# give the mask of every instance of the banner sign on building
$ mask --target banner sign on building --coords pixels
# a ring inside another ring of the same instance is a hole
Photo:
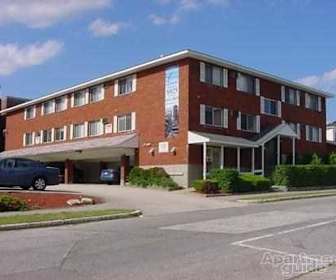
[[[166,137],[174,136],[178,134],[179,130],[179,66],[174,66],[166,69],[165,78],[165,133]]]

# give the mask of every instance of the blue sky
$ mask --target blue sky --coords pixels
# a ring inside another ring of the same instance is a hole
[[[309,85],[336,93],[336,21],[335,17],[336,1],[322,0],[88,0],[0,0],[0,82],[3,94],[21,96],[33,98],[140,62],[182,49],[189,48],[205,52],[293,80],[299,80]],[[336,101],[330,100],[328,106],[328,120],[336,120]]]

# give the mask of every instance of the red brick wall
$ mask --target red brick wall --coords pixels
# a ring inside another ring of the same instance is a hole
[[[188,77],[189,67],[186,59],[177,63],[158,67],[138,73],[137,76],[137,88],[136,92],[123,96],[114,97],[113,93],[114,89],[114,81],[105,83],[105,100],[75,108],[70,108],[70,94],[68,100],[68,109],[62,112],[41,116],[41,106],[38,105],[36,111],[36,118],[31,120],[24,120],[24,110],[14,112],[9,114],[7,118],[7,123],[8,131],[6,145],[6,150],[19,149],[23,147],[23,133],[28,132],[39,131],[43,129],[61,127],[65,125],[104,118],[107,118],[110,123],[113,123],[113,116],[117,114],[131,112],[136,112],[136,129],[140,137],[139,158],[140,165],[174,164],[183,163],[187,163],[187,152],[186,145],[187,141],[188,119]],[[170,139],[166,139],[164,133],[165,120],[164,122],[165,72],[166,67],[178,64],[180,67],[180,132],[177,137]],[[170,147],[176,147],[176,155],[171,153],[163,154],[157,154],[157,145],[161,141],[169,141]],[[156,149],[154,156],[147,153],[152,146]],[[144,144],[150,144],[150,146],[144,146]],[[106,134],[100,137],[109,136]],[[69,140],[74,142],[78,140]],[[69,130],[67,134],[69,137]]]
[[[257,115],[261,115],[261,129],[278,126],[284,120],[291,122],[320,127],[323,129],[323,143],[310,143],[305,140],[305,129],[301,125],[301,140],[297,140],[297,153],[302,154],[316,152],[322,154],[327,152],[325,141],[326,113],[325,99],[322,97],[322,112],[315,112],[304,107],[304,94],[301,94],[301,106],[299,107],[282,103],[282,118],[264,115],[260,114],[260,97],[236,91],[236,72],[229,70],[229,77],[228,88],[220,87],[200,82],[200,65],[198,60],[191,60],[190,65],[190,78],[189,111],[189,127],[191,131],[196,131],[229,135],[239,137],[250,137],[256,134],[237,130],[236,128],[237,116],[238,111],[249,114]],[[207,127],[200,125],[200,104],[204,104],[229,109],[229,125],[228,129]],[[261,96],[272,99],[281,100],[281,85],[264,79],[260,79]],[[202,149],[201,145],[190,148],[191,152],[189,156],[190,162],[200,164],[202,157],[200,157]],[[283,139],[282,150],[283,153],[291,154],[292,150],[291,140]]]

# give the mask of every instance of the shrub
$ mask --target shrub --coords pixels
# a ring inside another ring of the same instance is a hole
[[[329,164],[334,165],[336,165],[336,153],[334,152],[330,154],[328,160]]]
[[[211,170],[209,175],[209,179],[216,180],[221,191],[226,192],[234,192],[234,188],[238,185],[239,179],[239,173],[237,170],[233,169],[215,169]]]
[[[210,194],[218,193],[220,189],[219,190],[218,184],[216,180],[195,180],[194,182],[193,180],[192,186],[196,191],[201,193]]]
[[[287,165],[277,166],[273,174],[273,180],[276,185],[281,185],[286,186],[290,189],[291,188],[314,187],[319,187],[336,185],[336,165],[318,165],[299,165],[293,166]]]
[[[131,171],[128,177],[129,182],[133,185],[138,186],[144,187],[145,188],[151,186],[157,186],[165,188],[173,189],[177,187],[177,185],[170,177],[164,169],[156,167],[148,169],[143,169],[138,167],[134,167]]]
[[[313,165],[320,165],[322,164],[322,160],[315,152],[312,156],[312,158],[310,164]]]
[[[13,211],[24,211],[29,209],[27,204],[24,200],[8,195],[1,195],[0,198],[0,212]]]
[[[239,177],[239,182],[236,188],[234,188],[235,192],[254,192],[269,191],[271,188],[272,184],[271,180],[262,176],[247,173],[245,174],[241,174]]]

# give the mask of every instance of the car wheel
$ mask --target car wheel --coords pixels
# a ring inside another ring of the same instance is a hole
[[[46,180],[44,178],[40,177],[39,177],[35,179],[34,178],[33,185],[33,189],[38,191],[42,191],[45,190],[46,186]]]
[[[20,186],[21,189],[25,190],[29,190],[30,188],[30,186]]]

